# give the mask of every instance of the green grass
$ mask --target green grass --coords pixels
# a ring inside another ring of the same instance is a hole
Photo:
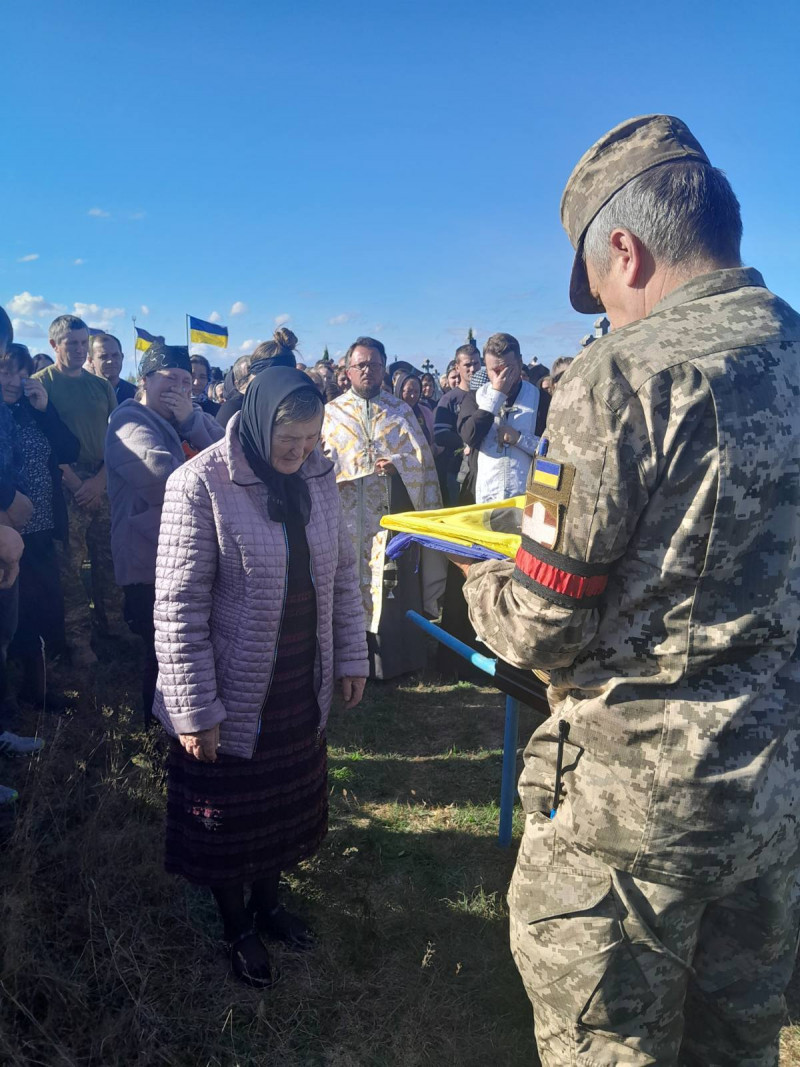
[[[320,935],[319,947],[306,956],[274,950],[282,981],[263,995],[230,981],[214,908],[207,893],[165,875],[161,863],[164,800],[163,743],[138,731],[135,645],[119,650],[92,687],[81,689],[79,709],[67,719],[30,719],[48,741],[43,754],[33,762],[0,766],[4,781],[17,786],[23,800],[0,855],[0,1058],[1,1067],[256,1067],[531,1067],[536,1061],[530,1008],[508,950],[506,892],[517,844],[505,852],[496,846],[503,721],[503,701],[493,690],[410,681],[369,687],[363,706],[351,712],[334,711],[329,726],[331,831],[317,855],[286,877],[290,905],[311,920]],[[800,1027],[784,1030],[783,1064],[800,1064]],[[522,712],[522,740],[538,720],[533,713]],[[796,1018],[800,997],[793,986],[789,1000]]]

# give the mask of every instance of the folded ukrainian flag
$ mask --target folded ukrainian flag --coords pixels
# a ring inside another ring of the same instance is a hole
[[[381,526],[406,536],[392,538],[386,550],[390,558],[395,558],[413,543],[440,551],[469,557],[476,560],[493,559],[513,559],[520,545],[522,513],[527,497],[523,494],[503,501],[429,511],[414,511],[383,516]]]

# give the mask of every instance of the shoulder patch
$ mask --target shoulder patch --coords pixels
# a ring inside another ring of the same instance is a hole
[[[526,494],[526,503],[523,514],[522,531],[524,535],[550,549],[559,550],[564,516],[568,505],[576,471],[573,465],[536,456],[528,478]]]

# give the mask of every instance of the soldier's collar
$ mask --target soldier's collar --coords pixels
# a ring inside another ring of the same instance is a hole
[[[765,287],[764,279],[758,271],[753,268],[738,267],[719,270],[693,278],[672,291],[653,308],[650,314],[654,314],[687,302],[727,292],[744,287]]]

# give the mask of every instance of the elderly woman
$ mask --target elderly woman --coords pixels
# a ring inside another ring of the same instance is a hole
[[[421,403],[434,412],[440,397],[438,385],[434,374],[427,372],[422,374],[421,379]]]
[[[144,354],[140,367],[141,387],[136,399],[126,400],[112,412],[106,437],[105,458],[111,514],[111,546],[116,581],[124,591],[124,615],[130,629],[145,642],[145,661],[142,676],[142,700],[145,726],[149,726],[157,673],[154,640],[153,615],[157,545],[166,480],[191,455],[220,439],[224,432],[215,419],[192,403],[192,366],[187,348],[155,342]]]
[[[434,419],[432,410],[421,403],[421,379],[417,373],[398,370],[393,375],[393,387],[394,395],[405,401],[411,409],[424,436],[435,457],[441,450],[434,442]]]
[[[163,512],[156,581],[156,642],[160,671],[154,711],[173,738],[168,766],[166,869],[211,889],[220,910],[234,975],[245,983],[266,988],[272,981],[268,954],[259,933],[301,949],[312,942],[310,929],[278,904],[279,874],[315,852],[327,830],[326,726],[335,679],[340,679],[346,709],[360,701],[368,669],[363,609],[351,543],[342,518],[332,463],[317,450],[323,415],[322,399],[305,374],[282,366],[257,373],[222,440],[170,477]]]

